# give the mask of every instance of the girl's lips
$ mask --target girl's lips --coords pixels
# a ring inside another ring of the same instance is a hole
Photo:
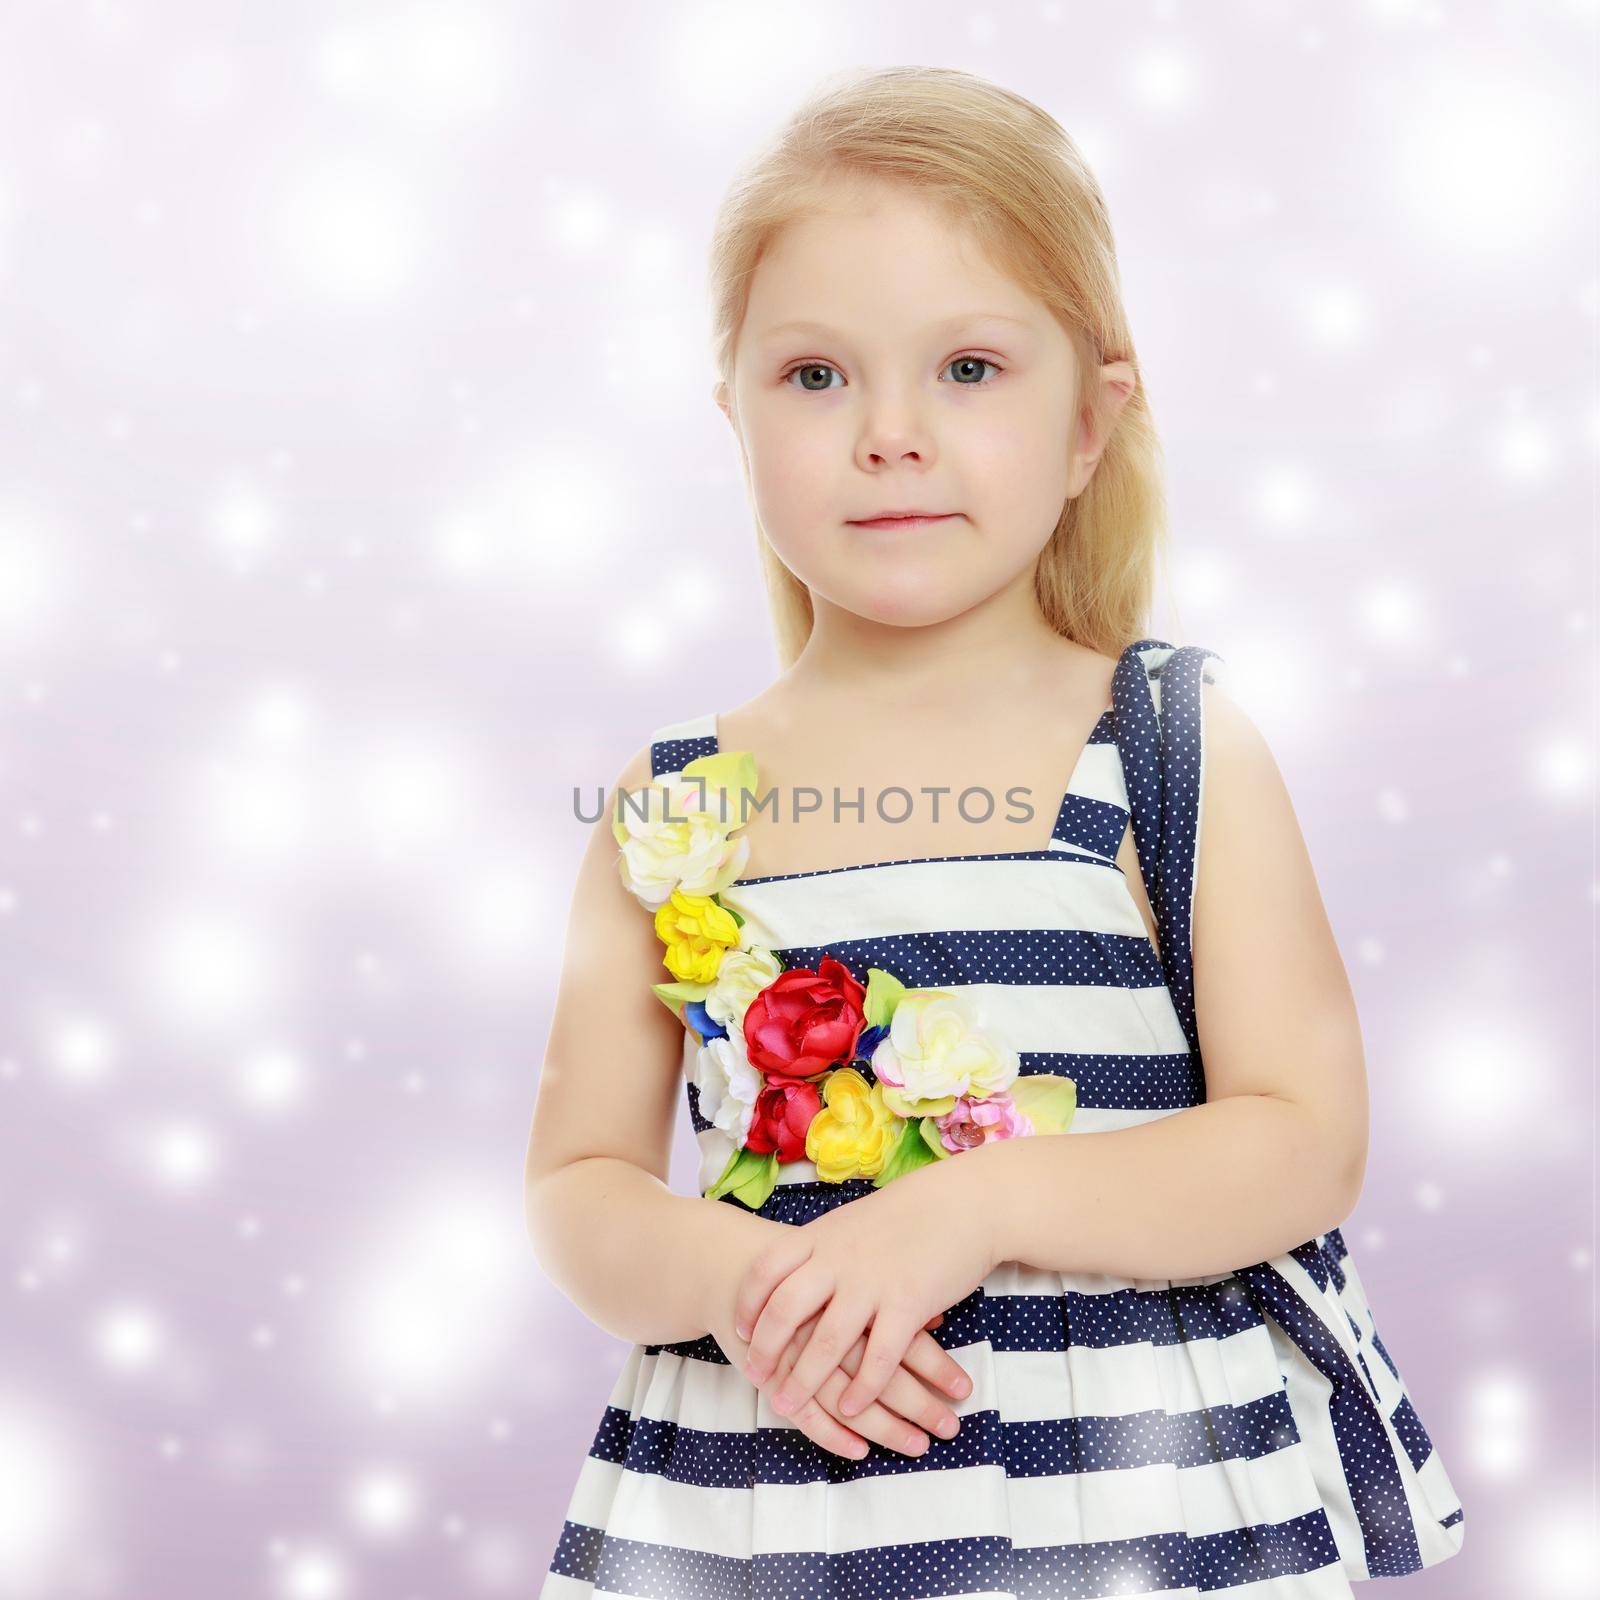
[[[851,525],[869,528],[890,530],[930,525],[960,515],[956,513],[933,516],[895,517],[874,519],[852,522]]]

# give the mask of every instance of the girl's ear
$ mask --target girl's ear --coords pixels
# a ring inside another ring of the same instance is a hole
[[[733,421],[728,387],[725,382],[719,380],[713,385],[712,396],[713,401],[728,419],[731,425]]]
[[[1113,361],[1100,367],[1102,416],[1101,427],[1096,431],[1092,414],[1086,410],[1082,416],[1071,464],[1069,498],[1075,497],[1086,487],[1112,433],[1121,410],[1133,392],[1137,381],[1133,366],[1128,361]]]

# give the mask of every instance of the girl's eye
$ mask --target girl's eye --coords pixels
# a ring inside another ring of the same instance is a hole
[[[947,368],[956,367],[970,369],[974,368],[993,367],[997,373],[1001,370],[995,362],[973,355],[956,358],[947,364]],[[980,377],[978,381],[961,386],[983,386],[995,380],[989,379],[985,380]]]
[[[797,375],[804,375],[806,380],[799,386],[812,392],[821,392],[830,386],[825,382],[813,383],[808,380],[814,377],[831,373],[838,375],[837,370],[824,363],[806,363],[792,370],[785,378],[785,383]]]
[[[810,392],[824,392],[832,386],[826,381],[828,375],[843,376],[828,363],[811,362],[792,369],[784,378],[786,383],[798,376],[804,376],[800,387]],[[961,368],[970,373],[974,369],[993,368],[997,374],[1002,370],[996,362],[973,355],[955,358],[943,369]],[[995,380],[979,377],[975,380],[957,379],[957,386],[976,387],[986,386]]]

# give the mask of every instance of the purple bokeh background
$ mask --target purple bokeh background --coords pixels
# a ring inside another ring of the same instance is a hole
[[[713,406],[702,275],[713,210],[736,164],[827,71],[914,60],[970,68],[1037,99],[1081,142],[1109,198],[1137,346],[1169,456],[1178,601],[1150,632],[1215,648],[1287,777],[1362,1009],[1373,1114],[1368,1184],[1345,1230],[1391,1350],[1468,1510],[1463,1553],[1404,1582],[1405,1598],[1557,1600],[1593,1592],[1594,648],[1596,13],[1595,4],[878,5],[54,4],[17,0],[0,51],[0,670],[0,960],[0,1208],[11,1272],[0,1325],[0,1596],[431,1600],[536,1594],[579,1466],[625,1351],[546,1285],[522,1230],[521,1163],[583,830],[572,814],[659,725],[750,698],[777,670],[732,437]],[[686,1113],[673,1181],[694,1173]]]

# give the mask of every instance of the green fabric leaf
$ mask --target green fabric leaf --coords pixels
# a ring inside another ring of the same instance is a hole
[[[864,1002],[864,1013],[867,1024],[873,1027],[888,1026],[900,1000],[906,992],[906,986],[886,971],[869,967]]]
[[[873,1181],[873,1187],[878,1188],[910,1171],[933,1162],[937,1157],[927,1143],[922,1129],[927,1119],[906,1119],[903,1123],[899,1140],[881,1172]]]
[[[755,792],[757,774],[753,754],[748,751],[719,751],[715,754],[694,758],[681,769],[686,779],[705,778],[708,807],[712,815],[720,819],[722,814],[712,791],[719,787],[729,791],[726,822],[730,830],[736,830],[749,821],[739,797],[744,792],[750,793],[753,800],[760,798]]]
[[[1041,1134],[1066,1133],[1076,1110],[1076,1082],[1066,1076],[1047,1074],[1021,1075],[1013,1081],[1010,1092],[1015,1103],[1033,1122],[1036,1132]]]
[[[745,1148],[735,1150],[723,1172],[703,1197],[714,1201],[725,1195],[731,1195],[753,1210],[758,1210],[766,1201],[777,1181],[778,1160],[776,1151],[761,1154]]]

